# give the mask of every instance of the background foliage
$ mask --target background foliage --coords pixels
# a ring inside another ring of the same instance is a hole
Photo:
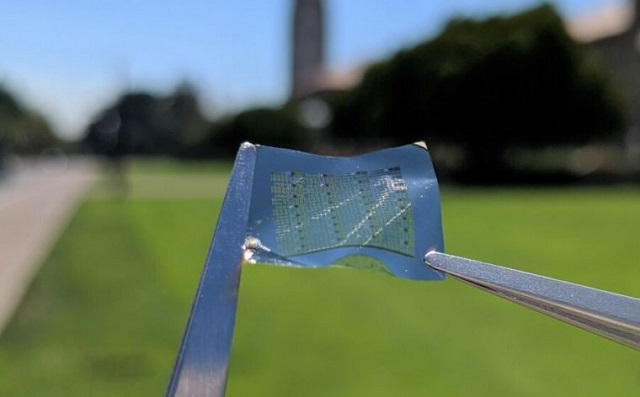
[[[505,170],[504,156],[509,148],[580,144],[596,141],[611,141],[621,132],[624,124],[621,103],[606,75],[578,44],[569,37],[560,18],[551,6],[545,5],[520,14],[477,21],[460,19],[450,22],[439,36],[395,55],[392,59],[379,63],[369,69],[360,85],[338,97],[332,133],[334,139],[348,138],[358,142],[374,139],[396,144],[425,140],[431,144],[452,144],[464,149],[465,172],[480,173]]]
[[[0,85],[0,160],[2,157],[3,152],[25,153],[36,154],[59,143],[46,120],[36,112],[25,107],[15,96],[15,95],[5,88]]]

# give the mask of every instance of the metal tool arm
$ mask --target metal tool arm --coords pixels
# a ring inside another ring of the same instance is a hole
[[[203,271],[166,395],[168,397],[190,397],[201,396],[222,397],[225,393],[226,384],[238,296],[241,268],[244,252],[243,245],[245,241],[256,156],[256,147],[245,142],[239,150],[219,217],[215,233]]]
[[[433,268],[468,284],[501,297],[628,346],[640,350],[640,299],[633,298],[575,284],[482,262],[431,251],[425,257],[425,263]]]

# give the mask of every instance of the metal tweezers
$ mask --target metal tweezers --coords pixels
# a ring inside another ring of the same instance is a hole
[[[211,246],[203,271],[166,395],[168,397],[209,396],[223,397],[225,392],[242,264],[245,259],[245,241],[253,183],[257,155],[255,146],[245,142],[238,153]],[[425,257],[425,263],[435,269],[476,287],[631,347],[640,350],[640,300],[481,262],[431,251]]]
[[[533,274],[473,260],[432,251],[425,256],[425,263],[435,269],[463,282],[506,299],[630,347],[640,350],[640,299],[625,296]]]

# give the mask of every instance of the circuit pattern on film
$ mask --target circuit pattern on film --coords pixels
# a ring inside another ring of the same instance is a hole
[[[337,174],[311,174],[292,171],[271,172],[271,190],[273,211],[279,255],[293,256],[340,247],[369,247],[387,250],[411,257],[415,256],[415,233],[413,211],[406,184],[399,166],[376,170]]]

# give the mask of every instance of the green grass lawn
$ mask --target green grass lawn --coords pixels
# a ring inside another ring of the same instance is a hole
[[[456,282],[422,283],[396,279],[385,275],[347,269],[302,270],[257,266],[244,267],[228,388],[228,396],[530,396],[637,395],[640,385],[640,353]],[[0,338],[0,396],[151,396],[164,394],[219,209],[228,168],[175,167],[147,164],[133,166],[132,197],[125,199],[98,193],[84,203],[41,270],[12,323]],[[640,192],[635,188],[573,190],[448,190],[442,195],[445,239],[448,252],[640,297]]]

